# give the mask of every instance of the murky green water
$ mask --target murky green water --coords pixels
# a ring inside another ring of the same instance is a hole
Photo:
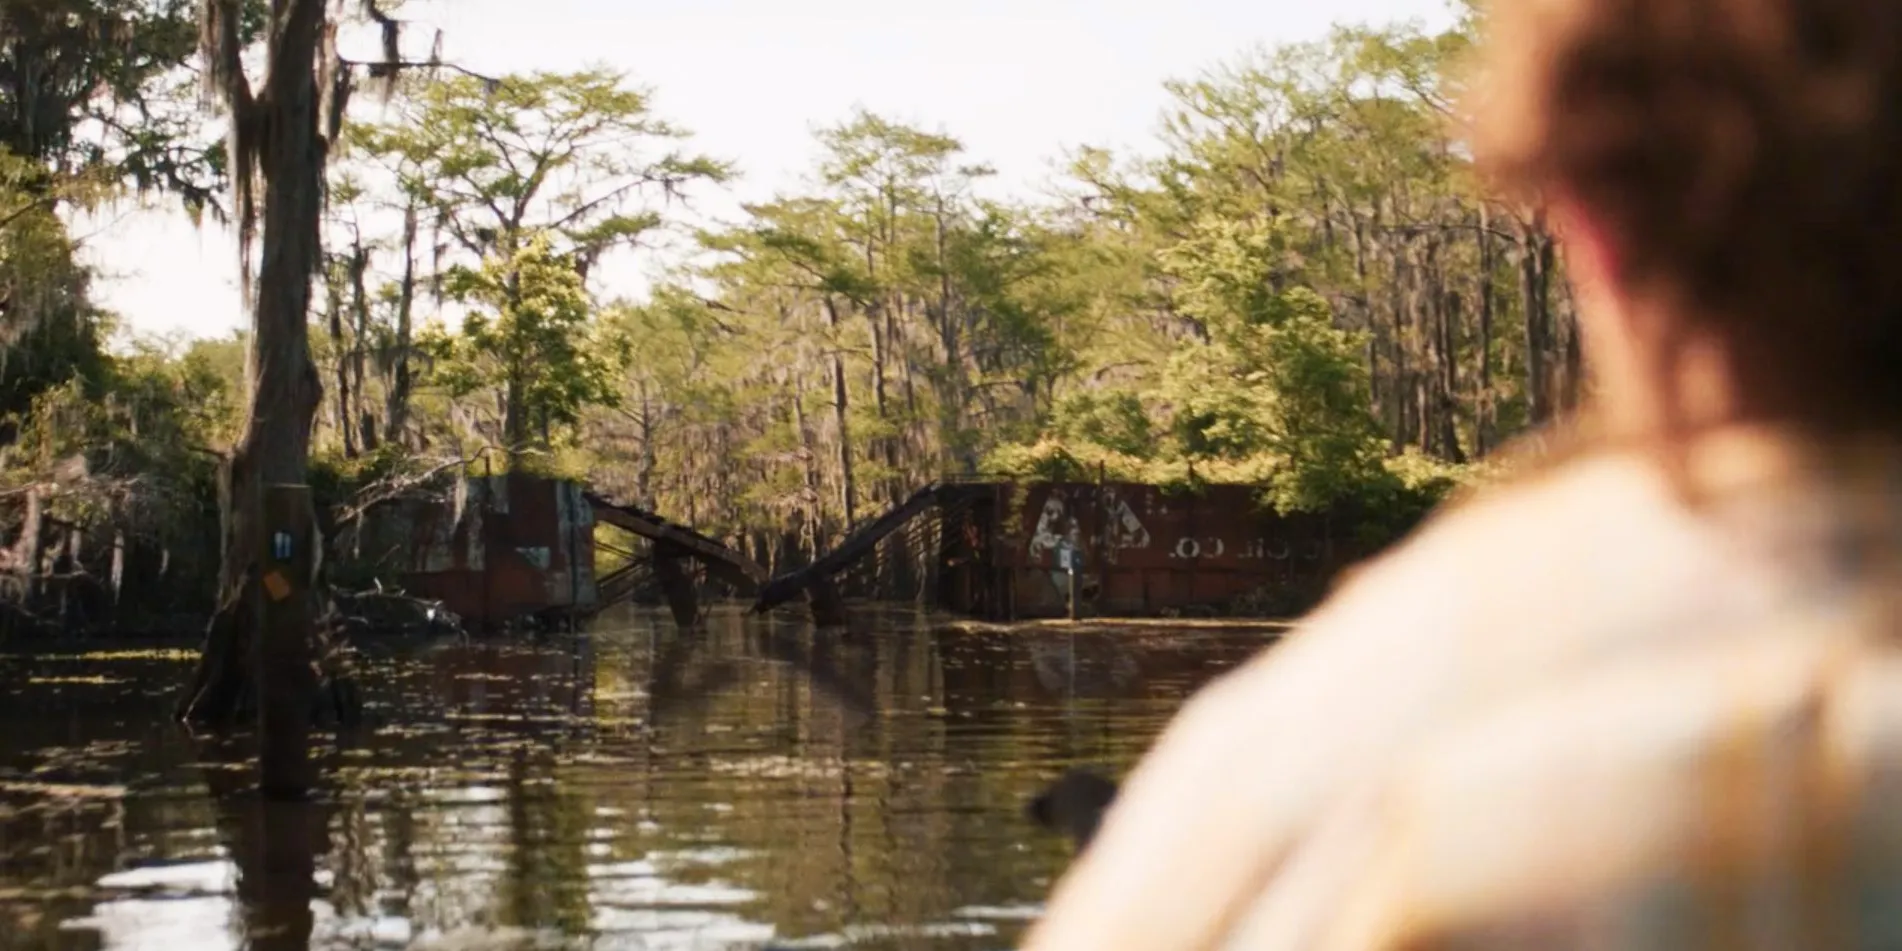
[[[1192,689],[1264,645],[1260,632],[981,635],[937,632],[924,619],[896,614],[860,618],[854,639],[717,613],[705,633],[683,637],[652,613],[615,617],[588,635],[493,643],[434,642],[366,647],[366,692],[376,723],[322,750],[327,785],[318,804],[264,807],[241,791],[251,775],[242,742],[190,738],[168,720],[173,692],[188,670],[189,654],[139,651],[0,656],[0,949],[435,948],[1011,948],[1068,858],[1068,846],[1028,825],[1022,803],[1065,765],[1130,763]]]

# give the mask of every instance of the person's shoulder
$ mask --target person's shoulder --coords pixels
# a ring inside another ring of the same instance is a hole
[[[1472,495],[1433,515],[1406,538],[1338,577],[1332,594],[1296,623],[1278,645],[1209,684],[1191,700],[1180,719],[1189,723],[1247,721],[1269,697],[1319,702],[1352,694],[1437,705],[1443,693],[1457,693],[1473,658],[1465,645],[1509,631],[1525,634],[1534,624],[1568,623],[1565,611],[1556,619],[1544,616],[1556,605],[1585,597],[1576,591],[1592,572],[1577,562],[1604,563],[1608,558],[1581,557],[1581,542],[1613,553],[1629,540],[1591,541],[1587,536],[1607,525],[1634,525],[1652,518],[1657,492],[1643,471],[1616,458],[1583,459]]]
[[[1600,535],[1606,528],[1626,528],[1646,522],[1675,521],[1669,487],[1659,467],[1633,453],[1605,452],[1571,458],[1565,463],[1505,479],[1497,485],[1472,490],[1440,507],[1395,553],[1421,558],[1446,554],[1445,549],[1468,547],[1479,553],[1513,551],[1515,560],[1527,551],[1576,551],[1576,538]]]
[[[1414,532],[1381,553],[1340,573],[1329,598],[1308,620],[1307,628],[1333,627],[1335,617],[1381,607],[1407,613],[1412,628],[1440,617],[1454,623],[1462,612],[1526,596],[1551,598],[1573,587],[1577,574],[1615,566],[1634,548],[1653,549],[1685,533],[1689,520],[1672,505],[1668,489],[1655,468],[1629,456],[1608,453],[1583,457],[1451,500],[1428,517]]]
[[[1284,717],[1351,705],[1363,727],[1384,716],[1398,723],[1423,723],[1471,702],[1470,687],[1538,672],[1597,631],[1620,628],[1606,611],[1623,610],[1631,593],[1642,612],[1667,599],[1695,553],[1673,552],[1654,523],[1673,517],[1654,476],[1618,456],[1582,458],[1476,495],[1437,515],[1384,554],[1369,560],[1274,646],[1216,679],[1190,698],[1166,732],[1173,748],[1206,747],[1205,753],[1245,746]],[[1646,573],[1644,558],[1661,554],[1674,566]],[[1309,729],[1324,737],[1333,727],[1320,724]]]
[[[1708,547],[1670,504],[1668,491],[1654,473],[1626,458],[1604,455],[1587,457],[1474,494],[1438,512],[1406,538],[1345,574],[1325,602],[1295,624],[1278,646],[1213,683],[1192,702],[1191,718],[1221,720],[1257,704],[1264,691],[1364,696],[1386,692],[1426,708],[1453,702],[1477,677],[1506,678],[1532,671],[1585,641],[1668,614],[1708,567]]]
[[[1605,667],[1499,705],[1420,744],[1392,773],[1377,802],[1342,818],[1367,823],[1374,853],[1365,857],[1350,904],[1361,910],[1355,945],[1496,947],[1478,936],[1550,931],[1584,935],[1608,921],[1682,939],[1717,920],[1664,899],[1688,886],[1724,895],[1723,881],[1742,876],[1809,886],[1771,890],[1771,903],[1805,895],[1847,899],[1829,911],[1846,922],[1861,913],[1854,881],[1814,877],[1846,873],[1848,866],[1798,862],[1794,858],[1857,850],[1857,874],[1888,882],[1902,865],[1902,821],[1891,806],[1902,783],[1902,655],[1874,638],[1854,612],[1814,611],[1781,616],[1717,642],[1685,644]],[[1711,809],[1712,790],[1728,795],[1748,788],[1752,810]],[[1783,906],[1768,918],[1800,922],[1803,908]],[[1856,920],[1896,936],[1896,923]]]

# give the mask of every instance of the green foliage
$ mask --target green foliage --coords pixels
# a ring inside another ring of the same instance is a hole
[[[1156,470],[1146,460],[1117,452],[1085,439],[1068,442],[1055,438],[1043,438],[1031,443],[1015,443],[998,446],[986,458],[986,472],[1021,480],[1075,481],[1093,481],[1099,478],[1115,481],[1152,482]]]
[[[546,235],[536,235],[510,257],[492,257],[479,268],[453,267],[445,277],[445,296],[471,307],[457,336],[440,338],[434,379],[460,397],[488,388],[504,390],[527,418],[548,425],[568,426],[578,422],[585,407],[615,403],[619,393],[611,384],[617,365],[612,348],[600,347],[590,315],[590,301],[571,257],[555,254]]]
[[[1143,392],[1111,391],[1100,398],[1089,389],[1064,398],[1044,429],[1073,454],[1086,445],[1134,459],[1200,466],[1205,477],[1261,482],[1267,501],[1282,511],[1318,510],[1365,493],[1388,476],[1381,465],[1383,447],[1370,409],[1367,376],[1360,359],[1363,341],[1334,325],[1327,302],[1295,281],[1299,271],[1283,219],[1241,220],[1204,217],[1189,227],[1185,238],[1163,247],[1155,257],[1158,276],[1168,281],[1168,300],[1175,312],[1191,317],[1204,338],[1181,341],[1167,355],[1156,383]],[[1038,455],[994,455],[992,464],[1014,469]],[[1159,441],[1151,433],[1150,416],[1162,423]]]
[[[1275,395],[1279,427],[1277,445],[1286,463],[1270,484],[1276,506],[1286,511],[1317,510],[1357,491],[1357,487],[1384,474],[1379,462],[1386,448],[1370,411],[1365,369],[1357,360],[1358,348],[1350,336],[1321,319],[1302,317],[1266,330],[1271,361],[1266,380]]]
[[[1123,405],[1138,404],[1156,434],[1142,474],[1155,481],[1161,462],[1194,467],[1194,478],[1260,484],[1265,502],[1285,511],[1345,507],[1375,527],[1401,525],[1480,471],[1462,460],[1530,422],[1526,346],[1544,347],[1546,366],[1557,365],[1556,342],[1568,315],[1512,286],[1514,280],[1557,280],[1506,267],[1544,237],[1539,223],[1484,204],[1445,121],[1456,95],[1450,69],[1470,45],[1471,18],[1455,30],[1431,35],[1410,28],[1338,30],[1323,41],[1259,51],[1169,88],[1176,101],[1164,124],[1164,153],[1148,161],[1121,160],[1101,150],[1082,150],[1071,165],[1079,208],[1070,221],[1095,254],[1065,264],[1099,277],[1081,313],[1107,313],[1091,329],[1132,328],[1110,346],[1090,346],[1068,393],[1032,432],[992,451],[991,464],[1007,471],[1049,473],[1111,451],[1123,459],[1130,440],[1075,421],[1095,411],[1090,393],[1118,393]],[[1519,328],[1535,317],[1560,328],[1537,340]]]
[[[163,341],[132,340],[122,354],[101,358],[98,378],[71,377],[36,394],[27,410],[10,415],[6,423],[16,438],[0,452],[0,481],[9,486],[38,485],[47,514],[85,530],[88,551],[109,551],[115,535],[131,543],[164,551],[169,571],[165,593],[140,606],[157,612],[168,607],[204,608],[211,595],[218,554],[216,502],[217,438],[236,424],[226,413],[239,399],[225,378],[206,362]]]
[[[81,175],[131,186],[141,193],[162,192],[177,196],[192,215],[219,209],[217,198],[225,174],[226,158],[221,137],[204,129],[190,86],[196,79],[181,69],[198,53],[198,3],[193,0],[35,0],[7,3],[5,37],[0,39],[0,76],[10,77],[0,98],[0,146],[36,164],[43,172],[33,191],[57,188],[60,178]],[[263,26],[264,0],[247,0],[240,35],[255,38]]]
[[[47,515],[64,520],[89,552],[159,552],[167,583],[145,593],[147,608],[200,607],[209,599],[217,555],[213,449],[234,425],[227,412],[234,398],[223,377],[177,347],[136,339],[117,355],[106,350],[114,322],[89,299],[91,274],[81,263],[61,213],[92,208],[127,191],[171,193],[194,216],[217,211],[226,162],[220,136],[206,133],[184,68],[198,48],[198,5],[190,0],[40,0],[7,4],[0,44],[0,316],[0,476],[9,490],[33,485]],[[240,36],[255,36],[262,21],[263,2],[249,2]]]
[[[95,389],[103,381],[104,359],[101,349],[108,330],[106,316],[93,307],[88,297],[90,274],[76,261],[74,244],[56,210],[63,201],[89,201],[97,193],[93,183],[84,179],[51,175],[39,164],[0,149],[0,413],[24,413],[38,393],[76,377],[85,379]]]
[[[417,253],[432,236],[363,244],[368,254],[405,253],[400,270],[428,269],[419,282],[438,290],[441,299],[469,308],[453,334],[443,326],[406,338],[400,283],[373,293],[386,316],[381,327],[367,329],[390,352],[413,352],[434,362],[425,375],[438,392],[424,397],[425,427],[437,438],[464,444],[553,449],[587,407],[615,405],[629,337],[599,323],[588,277],[605,256],[636,245],[657,243],[669,228],[662,204],[729,175],[725,163],[677,148],[686,133],[652,114],[649,94],[610,69],[586,69],[574,72],[513,75],[492,84],[463,74],[432,79],[399,104],[392,121],[350,128],[351,173],[340,176],[341,193],[364,204],[384,200],[409,209],[436,231],[434,256]],[[390,378],[399,361],[386,356],[378,366]],[[390,182],[395,193],[363,183],[371,178]],[[500,405],[499,418],[490,420],[483,404]]]
[[[1191,459],[1238,461],[1268,450],[1270,439],[1269,418],[1272,411],[1272,396],[1260,390],[1243,366],[1240,356],[1223,344],[1187,346],[1170,356],[1161,384],[1150,396],[1167,409],[1172,452]]]
[[[602,68],[563,73],[540,72],[506,77],[495,84],[459,73],[429,82],[402,103],[393,122],[352,126],[349,139],[356,155],[395,172],[397,189],[434,210],[437,224],[468,254],[511,254],[539,235],[586,267],[608,252],[651,235],[665,220],[646,200],[677,196],[695,183],[723,181],[730,173],[725,163],[672,147],[686,133],[652,114],[649,92],[630,86],[624,74]]]
[[[1250,327],[1279,325],[1294,317],[1314,316],[1314,302],[1308,297],[1284,295],[1284,290],[1292,275],[1294,261],[1284,218],[1238,220],[1207,216],[1193,223],[1187,237],[1158,252],[1160,274],[1174,281],[1173,296],[1179,311],[1200,318],[1216,340],[1232,339]]]
[[[1065,397],[1057,403],[1051,415],[1050,429],[1064,442],[1094,445],[1132,459],[1145,460],[1156,454],[1155,435],[1145,408],[1138,394],[1125,391],[1081,391]]]

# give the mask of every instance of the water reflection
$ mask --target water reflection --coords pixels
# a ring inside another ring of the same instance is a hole
[[[0,800],[0,949],[633,948],[882,947],[995,948],[1012,946],[1068,855],[1066,844],[1029,828],[1021,804],[1058,770],[1079,762],[1123,764],[1139,753],[1189,690],[1263,646],[1262,632],[940,634],[917,615],[870,615],[844,635],[719,611],[703,632],[681,636],[657,613],[613,617],[591,634],[505,643],[434,642],[371,646],[364,679],[374,727],[325,742],[325,795],[313,804],[260,804],[245,790],[252,764],[243,742],[193,741],[165,719],[189,654],[145,651],[0,658]]]

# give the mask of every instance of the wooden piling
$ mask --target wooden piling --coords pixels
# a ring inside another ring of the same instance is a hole
[[[654,542],[652,563],[654,575],[672,612],[678,627],[685,630],[695,627],[698,622],[698,609],[697,592],[687,566],[689,551],[677,543],[667,539]]]

